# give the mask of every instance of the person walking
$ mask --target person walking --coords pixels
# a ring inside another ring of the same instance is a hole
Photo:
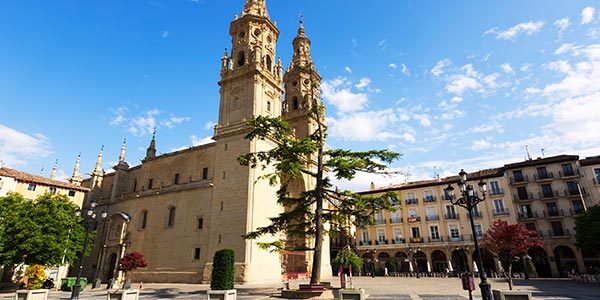
[[[386,267],[384,267],[384,275],[385,277],[389,277],[388,270],[388,268]]]

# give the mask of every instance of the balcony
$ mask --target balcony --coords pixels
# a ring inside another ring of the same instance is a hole
[[[359,242],[360,246],[365,246],[372,245],[372,241],[368,240],[362,240]]]
[[[534,198],[532,193],[525,193],[523,194],[519,194],[513,195],[514,200],[517,201],[526,201],[533,200]]]
[[[438,236],[436,237],[428,237],[428,241],[431,243],[433,243],[444,242],[444,241],[443,237]]]
[[[585,212],[586,211],[582,208],[584,207],[580,207],[580,208],[569,209],[571,217],[572,216],[573,216],[581,214]]]
[[[552,210],[544,211],[544,216],[547,217],[560,217],[564,216],[564,212],[561,208],[561,210],[555,209],[550,209]]]
[[[509,215],[509,210],[506,208],[502,208],[504,209],[494,209],[493,214],[495,216],[504,216]]]
[[[407,241],[403,238],[394,238],[392,241],[393,244],[405,244],[406,242]]]
[[[464,241],[465,239],[463,235],[452,235],[448,236],[448,241],[451,242],[457,242]]]
[[[512,176],[508,179],[510,179],[510,184],[515,185],[524,184],[529,182],[528,175],[524,175],[526,176],[518,176],[514,177]]]
[[[376,240],[376,245],[386,245],[388,244],[388,240],[384,238],[382,239],[380,239]]]
[[[432,195],[430,196],[425,196],[424,198],[424,202],[427,203],[431,203],[436,202],[436,197]]]
[[[557,191],[553,191],[549,190],[551,191],[543,191],[538,193],[540,199],[551,199],[559,197],[559,192]]]
[[[380,219],[376,218],[375,220],[375,224],[378,225],[382,225],[386,224],[386,220],[384,219]]]
[[[390,218],[390,220],[389,218],[390,224],[399,224],[403,223],[403,218],[401,217],[394,217],[396,218]]]
[[[577,168],[576,170],[570,170],[566,172],[562,171],[559,171],[559,177],[562,179],[575,177],[579,177],[580,176],[580,172]]]
[[[541,181],[545,181],[552,180],[554,177],[553,172],[547,173],[547,172],[545,173],[539,173],[534,175],[535,181],[537,182]]]
[[[519,219],[531,219],[538,218],[539,216],[537,211],[535,212],[529,212],[525,213],[521,212],[518,214]]]
[[[491,190],[490,188],[489,195],[491,196],[504,195],[504,191],[503,188],[492,188]]]
[[[409,199],[406,199],[406,204],[409,205],[418,204],[418,198],[413,198]]]
[[[423,243],[423,239],[420,237],[413,237],[410,239],[411,243]]]
[[[482,213],[479,211],[473,211],[472,214],[473,218],[482,218]]]
[[[440,215],[427,215],[426,217],[426,221],[438,221],[440,219],[439,216]]]
[[[408,217],[407,220],[408,223],[420,222],[421,220],[420,216],[415,216],[413,217]]]
[[[567,189],[569,190],[564,190],[563,193],[565,197],[570,196],[578,196],[578,198],[581,194],[578,189]],[[583,188],[582,191],[585,195],[585,191]]]
[[[458,220],[459,218],[459,214],[457,213],[453,213],[449,214],[445,214],[445,219],[448,220]]]
[[[548,237],[553,238],[567,238],[571,237],[571,234],[568,228],[564,230],[562,228],[560,229],[553,230],[549,229],[548,232]]]
[[[443,195],[442,198],[442,200],[447,201],[449,201],[455,199],[455,196],[445,195]]]

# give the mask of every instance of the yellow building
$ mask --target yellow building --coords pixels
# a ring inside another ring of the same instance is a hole
[[[280,282],[284,273],[309,273],[310,253],[303,253],[286,257],[259,248],[256,240],[246,240],[241,236],[269,223],[269,218],[277,215],[284,209],[277,204],[276,192],[278,188],[259,178],[272,170],[242,166],[236,161],[240,155],[275,148],[277,141],[244,139],[249,129],[245,122],[259,116],[282,117],[290,123],[296,137],[301,138],[312,132],[316,124],[305,117],[313,99],[319,100],[320,77],[315,70],[310,54],[310,42],[301,23],[293,43],[294,53],[290,64],[285,73],[281,62],[275,60],[279,30],[267,14],[265,0],[247,0],[242,13],[231,22],[229,33],[233,42],[221,59],[220,80],[220,107],[213,137],[215,142],[157,156],[154,136],[141,164],[131,167],[125,161],[125,142],[113,173],[105,173],[102,167],[102,151],[90,176],[83,185],[92,189],[86,202],[97,201],[100,210],[107,209],[110,217],[99,226],[95,245],[84,269],[89,279],[106,281],[120,276],[116,270],[118,262],[125,252],[136,251],[142,253],[149,265],[132,273],[132,281],[197,283],[209,281],[212,261],[215,251],[224,248],[233,248],[236,254],[236,281],[244,283]],[[313,182],[308,177],[293,183],[292,195],[311,189]],[[324,245],[322,277],[331,276],[327,240]],[[273,241],[276,237],[265,237],[261,241]]]
[[[500,168],[467,174],[469,184],[475,185],[481,180],[488,185],[486,200],[477,205],[474,214],[476,236],[480,237],[495,220],[503,220],[511,223],[522,222],[529,230],[535,230],[544,243],[544,247],[530,250],[529,254],[540,277],[554,277],[565,276],[567,271],[585,272],[585,266],[599,264],[597,257],[591,253],[583,253],[575,247],[575,217],[589,206],[600,204],[600,157],[588,158],[580,161],[578,156],[561,155],[552,157],[535,159],[506,165]],[[402,272],[446,272],[446,267],[450,271],[477,271],[477,266],[472,262],[476,257],[468,215],[465,209],[451,204],[443,189],[449,184],[455,184],[459,177],[449,177],[444,179],[412,182],[361,192],[366,195],[374,195],[390,191],[398,192],[402,200],[396,212],[384,212],[374,215],[376,225],[363,230],[358,229],[356,248],[366,261],[365,268],[379,270],[388,259],[396,259]],[[482,254],[485,269],[491,274],[498,271],[497,260],[485,249]]]

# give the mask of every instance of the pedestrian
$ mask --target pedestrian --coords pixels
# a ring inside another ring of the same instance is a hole
[[[384,267],[384,275],[385,277],[389,277],[388,271],[387,267]]]
[[[446,266],[445,271],[445,277],[449,277],[449,270]]]

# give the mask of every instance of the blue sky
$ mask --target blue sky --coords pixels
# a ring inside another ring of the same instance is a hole
[[[267,0],[268,13],[281,31],[276,52],[285,66],[290,63],[292,38],[296,35],[300,12],[312,46],[312,57],[322,77],[323,99],[327,107],[330,148],[368,149],[389,148],[405,155],[392,167],[405,175],[377,178],[360,174],[353,183],[340,183],[341,187],[364,191],[373,180],[377,186],[455,174],[462,168],[471,172],[525,159],[527,145],[533,158],[567,153],[585,156],[600,155],[600,4],[596,1],[516,0],[494,1],[381,0],[377,1],[331,0]],[[127,138],[127,162],[136,166],[143,157],[156,125],[158,153],[165,153],[209,141],[218,113],[220,60],[224,48],[230,48],[229,24],[245,5],[243,0],[78,1],[74,0],[40,1],[0,1],[0,158],[5,166],[37,174],[43,166],[46,177],[57,158],[60,177],[70,177],[78,152],[82,158],[81,173],[91,172],[100,147],[104,145],[104,168],[108,170],[116,163],[123,138]]]

